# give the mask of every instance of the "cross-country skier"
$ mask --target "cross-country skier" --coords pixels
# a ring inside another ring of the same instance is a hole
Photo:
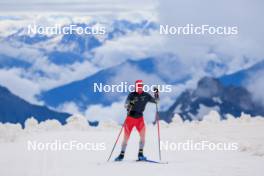
[[[121,148],[121,152],[117,158],[116,157],[115,161],[122,161],[124,157],[126,148],[131,132],[135,126],[140,136],[139,149],[138,156],[138,160],[144,160],[148,159],[143,155],[143,150],[145,142],[145,132],[146,130],[144,121],[143,112],[148,102],[157,103],[158,99],[158,98],[159,97],[155,95],[157,98],[153,98],[149,93],[143,91],[143,81],[138,79],[135,83],[135,91],[130,93],[127,98],[125,104],[125,108],[127,109],[128,113],[128,114],[124,123],[124,136]],[[157,91],[156,94],[158,93]]]

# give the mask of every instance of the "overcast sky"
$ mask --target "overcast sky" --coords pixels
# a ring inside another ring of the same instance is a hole
[[[92,0],[80,0],[76,1],[68,0],[18,0],[20,1],[14,0],[0,0],[0,11],[8,12],[9,11],[14,11],[19,12],[24,11],[38,11],[36,12],[44,11],[54,11],[59,12],[63,11],[70,12],[74,12],[97,11],[103,11],[107,10],[112,11],[120,11],[141,10],[145,10],[152,9],[155,4],[156,0],[148,0],[144,1],[136,0],[131,1],[129,0],[102,0],[98,1]]]

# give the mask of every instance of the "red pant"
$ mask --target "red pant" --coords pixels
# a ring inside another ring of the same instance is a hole
[[[127,143],[127,142],[129,139],[131,132],[135,126],[140,136],[140,142],[143,148],[145,141],[145,126],[144,119],[143,117],[137,118],[135,118],[128,116],[127,117],[124,124],[124,135],[123,146],[124,148]]]

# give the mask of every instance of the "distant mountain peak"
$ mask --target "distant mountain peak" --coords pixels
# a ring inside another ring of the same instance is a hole
[[[222,93],[223,88],[219,81],[215,78],[209,77],[205,77],[198,81],[196,92],[195,90],[197,96],[200,97],[207,97],[220,96],[218,95]]]
[[[216,78],[205,77],[198,81],[196,89],[192,90],[187,90],[180,94],[171,107],[167,111],[161,112],[161,116],[165,121],[170,122],[176,113],[180,115],[183,120],[201,120],[203,116],[211,110],[215,110],[218,111],[222,119],[225,119],[227,114],[231,114],[236,117],[240,116],[243,113],[249,114],[253,116],[260,115],[264,116],[264,108],[253,100],[252,96],[249,91],[243,87],[230,85],[231,86],[225,86]]]

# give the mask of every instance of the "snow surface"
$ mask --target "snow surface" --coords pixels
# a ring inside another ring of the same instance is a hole
[[[212,142],[227,142],[238,143],[239,149],[236,151],[188,151],[162,150],[162,159],[170,164],[137,163],[133,161],[136,159],[138,147],[138,134],[133,130],[127,149],[125,161],[119,163],[111,162],[107,163],[106,160],[109,154],[120,129],[119,125],[112,121],[106,121],[101,123],[99,127],[90,127],[85,121],[84,117],[77,115],[71,117],[67,120],[67,124],[63,127],[57,120],[49,120],[45,122],[39,123],[33,118],[27,119],[24,130],[20,125],[14,124],[0,124],[0,176],[70,176],[74,175],[78,176],[101,175],[115,176],[120,175],[132,176],[149,175],[182,175],[187,176],[191,175],[200,176],[233,176],[237,175],[242,176],[262,176],[264,171],[263,167],[264,159],[264,117],[251,117],[245,114],[238,118],[228,115],[228,120],[220,121],[219,115],[216,111],[212,111],[205,116],[203,121],[182,122],[177,114],[170,125],[161,120],[161,135],[162,141],[177,142],[184,142],[188,140],[198,141],[205,140]],[[65,142],[75,140],[84,143],[90,142],[105,143],[106,150],[93,151],[79,150],[67,151],[28,151],[27,146],[28,140],[35,140],[41,142],[51,142],[57,140]],[[157,128],[151,124],[147,124],[147,128],[145,154],[151,159],[158,160]],[[120,140],[113,156],[117,155],[120,149]]]

